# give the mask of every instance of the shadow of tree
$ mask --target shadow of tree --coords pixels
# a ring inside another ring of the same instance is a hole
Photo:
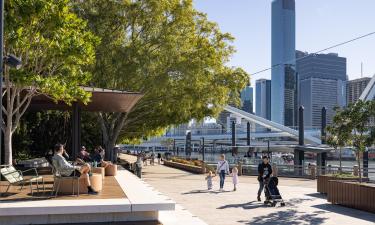
[[[322,210],[331,212],[355,218],[368,221],[370,222],[374,222],[375,220],[375,214],[346,207],[338,205],[330,204],[331,203],[327,203],[325,204],[313,205],[312,207]]]
[[[311,193],[309,194],[304,194],[307,196],[317,198],[323,199],[327,199],[327,196],[325,194],[317,193]]]
[[[269,214],[262,216],[254,217],[252,220],[248,221],[238,221],[238,222],[251,225],[261,225],[259,224],[266,225],[299,225],[301,224],[316,225],[323,224],[326,219],[326,218],[319,217],[319,214],[323,214],[325,212],[321,211],[318,211],[313,213],[309,213],[299,212],[297,210],[291,209],[286,209],[288,210],[284,211],[273,212]]]
[[[228,191],[224,190],[222,191],[206,190],[192,190],[192,191],[181,193],[183,195],[198,194],[218,194],[223,193],[230,192],[232,191]]]
[[[238,204],[230,204],[219,207],[216,209],[220,209],[235,208],[242,208],[246,210],[250,209],[259,208],[265,208],[270,206],[265,205],[261,202],[253,201],[250,202]]]

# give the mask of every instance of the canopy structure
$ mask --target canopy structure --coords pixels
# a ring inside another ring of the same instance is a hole
[[[81,102],[75,102],[69,106],[65,102],[61,101],[56,102],[47,96],[43,95],[35,96],[32,100],[28,110],[32,111],[55,110],[72,110],[73,114],[72,119],[72,154],[75,158],[80,148],[81,144],[81,111],[102,112],[129,112],[134,106],[143,96],[143,94],[136,92],[131,92],[107,89],[86,87],[81,87],[86,91],[91,92],[92,96],[89,103],[85,104]]]
[[[98,112],[129,112],[132,108],[139,100],[143,95],[139,93],[135,92],[130,92],[115,90],[108,89],[96,88],[83,87],[84,91],[91,92],[92,96],[89,103],[86,105],[80,102],[75,103],[70,106],[62,101],[56,102],[50,98],[44,95],[35,96],[32,100],[29,109],[32,110],[73,110],[76,104],[80,109],[87,111]]]

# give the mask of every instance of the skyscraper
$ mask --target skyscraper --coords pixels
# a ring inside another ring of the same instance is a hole
[[[369,82],[370,82],[371,78],[367,77],[363,77],[365,78],[361,78],[353,80],[348,81],[346,87],[346,103],[348,104],[353,103],[357,101]]]
[[[324,106],[327,110],[327,123],[331,123],[334,113],[334,106],[345,106],[346,102],[346,82],[347,78],[346,71],[346,58],[340,57],[336,53],[322,54],[309,54],[305,52],[296,51],[296,55],[304,57],[297,60],[296,68],[297,68],[299,91],[299,104],[304,106],[305,109],[304,114],[304,123],[307,128],[312,127],[321,127],[321,111]]]
[[[271,120],[275,122],[289,126],[294,126],[296,121],[297,93],[297,82],[295,68],[295,0],[274,0],[272,3],[272,35],[271,39],[272,53],[271,62],[272,68],[271,77],[272,81],[271,86],[271,101],[272,105],[271,110]]]
[[[249,113],[253,113],[253,89],[252,87],[248,85],[241,91],[241,98],[242,110],[243,110]]]
[[[263,79],[258,79],[260,80],[256,80],[256,115],[264,118],[270,120],[271,118],[271,80]]]

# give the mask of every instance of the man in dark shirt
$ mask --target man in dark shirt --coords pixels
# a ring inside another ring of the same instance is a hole
[[[269,160],[268,156],[263,156],[262,158],[263,162],[258,165],[258,178],[259,186],[257,198],[258,201],[261,201],[261,197],[260,197],[264,187],[264,180],[269,179],[272,173],[272,168],[270,164],[269,165]]]

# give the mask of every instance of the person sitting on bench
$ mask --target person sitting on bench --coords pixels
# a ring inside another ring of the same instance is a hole
[[[71,164],[63,157],[64,147],[62,144],[57,144],[54,149],[55,153],[52,160],[55,168],[60,174],[62,176],[68,177],[71,176],[81,177],[84,178],[86,184],[88,189],[88,194],[98,194],[98,192],[94,191],[91,186],[91,183],[89,177],[89,173],[91,169],[90,165],[86,164],[86,163],[81,166],[75,166]]]

